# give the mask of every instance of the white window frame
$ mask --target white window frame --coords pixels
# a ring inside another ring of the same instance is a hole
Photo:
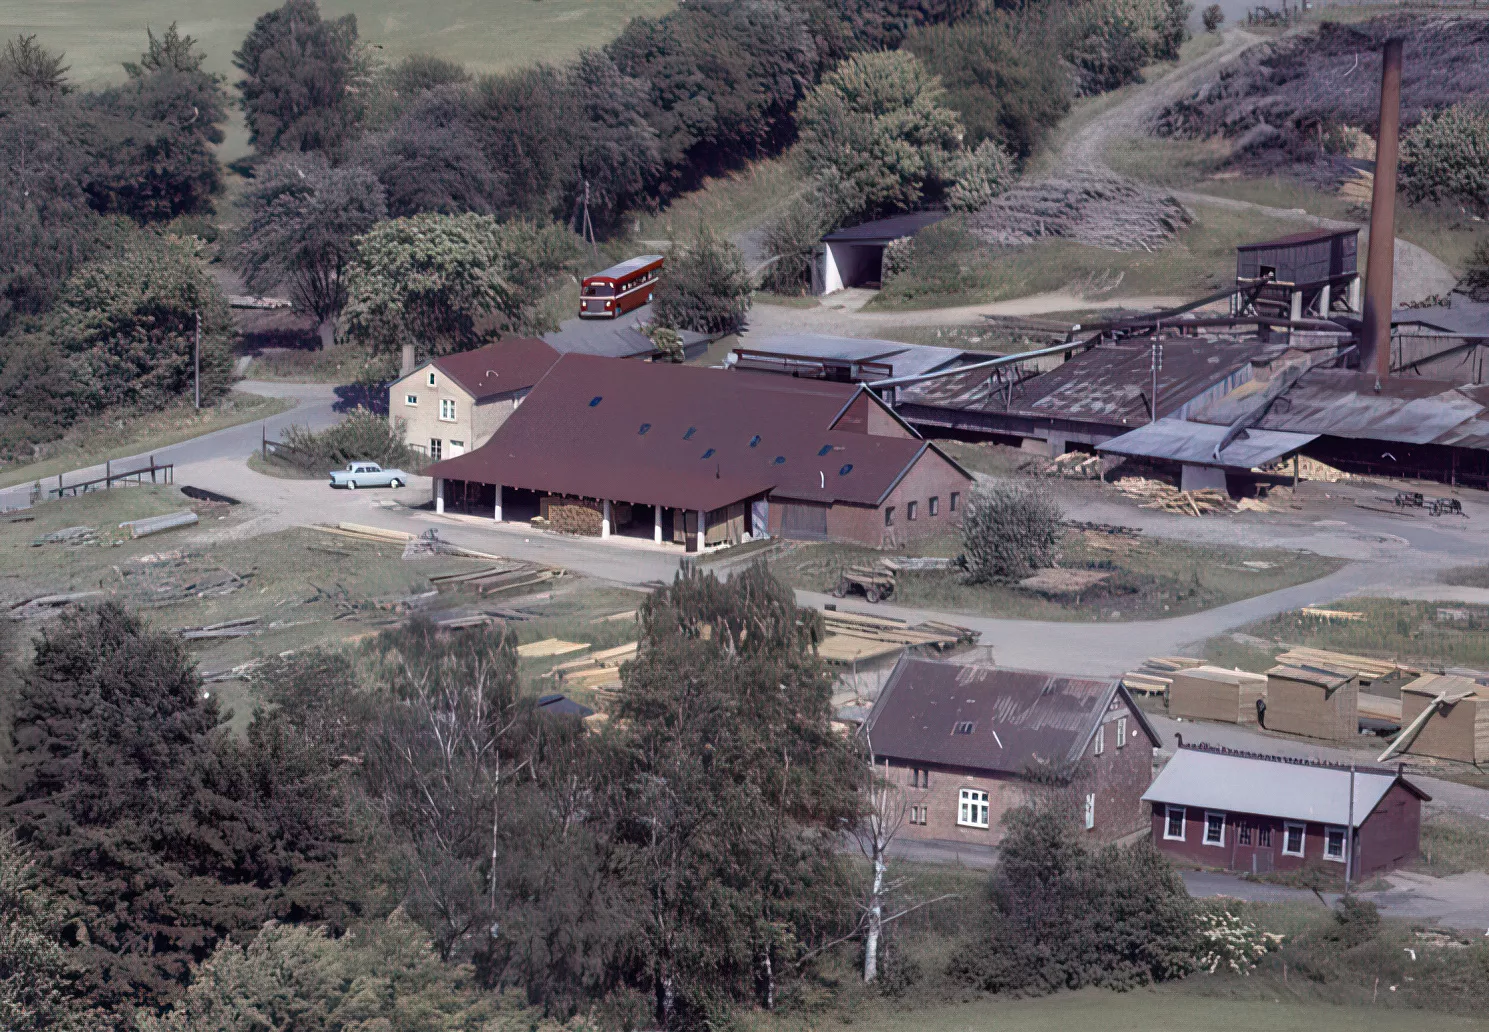
[[[427,374],[426,383],[431,387],[436,387],[436,373],[431,369]]]
[[[405,406],[417,406],[418,402],[418,396],[415,394],[409,394],[405,393]]]
[[[1104,752],[1104,724],[1099,724],[1094,736],[1092,756],[1101,756]]]
[[[440,421],[449,422],[456,422],[458,418],[458,411],[455,399],[445,398],[440,399],[439,416]],[[448,416],[446,413],[448,408]]]
[[[1163,833],[1163,839],[1171,841],[1185,841],[1187,837],[1187,807],[1169,804],[1165,806]],[[1179,835],[1171,834],[1172,821],[1176,811],[1179,817]]]
[[[1349,838],[1346,827],[1340,826],[1325,826],[1323,844],[1323,860],[1332,862],[1345,863]],[[1330,855],[1330,837],[1335,833],[1339,834],[1340,849],[1338,855]]]
[[[1206,810],[1202,838],[1202,845],[1221,848],[1225,847],[1226,831],[1226,813],[1222,811],[1212,811]],[[1218,841],[1212,841],[1210,835],[1211,819],[1218,816],[1220,820],[1220,832]]]
[[[989,793],[985,790],[970,788],[962,788],[959,793],[958,826],[985,829],[990,828],[990,814]]]
[[[1127,739],[1127,718],[1123,716],[1117,719],[1116,726],[1116,746],[1119,750],[1125,747]]]
[[[1085,799],[1084,826],[1086,830],[1093,830],[1095,825],[1096,793],[1087,793]]]
[[[1281,844],[1281,851],[1283,856],[1304,857],[1306,853],[1306,824],[1298,822],[1285,822],[1283,828],[1283,840]],[[1295,851],[1288,848],[1289,834],[1292,829],[1297,829],[1299,836],[1299,848]]]

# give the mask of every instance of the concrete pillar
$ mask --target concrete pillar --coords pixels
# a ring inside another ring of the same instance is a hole
[[[1303,314],[1303,292],[1294,290],[1291,295],[1291,304],[1290,319],[1294,321],[1302,320]]]
[[[659,545],[662,543],[663,511],[663,507],[659,505],[654,507],[654,543]]]
[[[706,539],[706,512],[699,510],[697,514],[698,518],[697,541],[697,550],[700,554],[705,551]]]
[[[1321,289],[1318,305],[1318,314],[1320,318],[1328,319],[1331,302],[1331,284],[1325,284]]]
[[[502,495],[503,489],[502,485],[497,484],[495,488],[494,522],[503,522],[503,500]]]
[[[607,538],[611,535],[612,517],[612,508],[610,500],[604,500],[601,530],[601,538]]]
[[[433,488],[435,507],[435,511],[442,514],[445,510],[444,491],[444,480],[436,477],[433,481]]]

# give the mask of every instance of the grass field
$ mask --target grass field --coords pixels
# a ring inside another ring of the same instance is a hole
[[[270,398],[244,392],[233,392],[217,404],[198,411],[187,403],[156,412],[143,413],[120,418],[103,418],[81,421],[70,428],[62,440],[45,444],[45,457],[38,462],[0,467],[0,487],[56,476],[60,473],[161,448],[223,429],[266,418],[294,407],[294,399]]]
[[[997,617],[1048,620],[1131,620],[1179,616],[1317,579],[1339,569],[1339,560],[1287,551],[1200,546],[1071,530],[1064,538],[1061,566],[1068,569],[1093,569],[1110,574],[1107,579],[1077,594],[1050,595],[1011,585],[972,585],[960,571],[900,573],[892,601],[901,605]],[[798,547],[771,564],[776,573],[798,590],[831,591],[842,567],[872,563],[883,553],[852,545],[823,544]],[[913,555],[950,556],[960,551],[960,541],[948,536],[916,544]]]
[[[897,1010],[885,1009],[851,1018],[852,1027],[865,1032],[1129,1032],[1229,1032],[1237,1028],[1264,1028],[1272,1032],[1401,1032],[1404,1012],[1390,1008],[1347,1007],[1274,1000],[1238,1000],[1191,995],[1177,988],[1119,993],[1094,989],[1031,1000],[988,998],[953,1006]],[[1420,1032],[1479,1032],[1489,1026],[1484,1020],[1411,1010],[1409,1027]],[[838,1027],[838,1019],[830,1022],[787,1018],[757,1023],[759,1030]]]
[[[687,235],[704,221],[719,234],[729,236],[764,225],[785,208],[805,187],[805,178],[789,154],[780,157],[756,162],[726,176],[707,180],[699,189],[680,196],[656,213],[640,215],[633,236],[637,241],[668,240]]]

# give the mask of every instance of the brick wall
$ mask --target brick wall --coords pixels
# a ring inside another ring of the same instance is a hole
[[[1412,861],[1419,855],[1420,843],[1421,800],[1399,782],[1392,787],[1362,824],[1358,832],[1359,842],[1357,856],[1360,876],[1365,876],[1378,871],[1394,869]]]
[[[860,393],[830,428],[843,431],[898,438],[908,438],[914,435],[881,404],[864,393]]]
[[[830,539],[852,541],[879,547],[887,547],[954,530],[960,525],[961,510],[972,482],[938,453],[927,449],[880,506],[836,504],[828,512],[828,535]],[[909,519],[909,504],[913,500],[916,504],[916,519]],[[893,507],[892,524],[886,526],[885,511]],[[934,497],[937,501],[935,516],[930,514],[930,501]],[[956,510],[952,510],[951,497],[954,492],[958,496]]]
[[[1026,784],[1010,776],[890,761],[890,777],[905,791],[905,801],[910,810],[899,834],[908,839],[945,841],[984,846],[995,845],[1003,839],[1002,816],[1026,800]],[[989,808],[989,822],[986,828],[965,826],[957,823],[962,789],[987,792]],[[913,819],[917,810],[923,811],[922,823]],[[927,781],[926,787],[916,787],[919,780]],[[923,772],[920,778],[915,777],[917,771]]]

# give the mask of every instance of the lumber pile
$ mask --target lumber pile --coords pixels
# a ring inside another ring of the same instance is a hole
[[[1082,452],[1071,451],[1050,459],[1035,459],[1021,465],[1019,469],[1039,475],[1075,479],[1091,480],[1099,479],[1103,473],[1102,457]]]
[[[909,647],[926,646],[942,651],[961,643],[976,642],[981,633],[971,629],[937,621],[928,621],[912,626],[903,620],[852,613],[831,611],[823,613],[827,634],[818,647],[818,655],[828,662],[845,664],[866,661],[897,653]]]
[[[119,523],[119,529],[128,529],[132,538],[139,538],[198,523],[198,515],[190,510],[183,510],[178,512],[142,519]]]
[[[32,541],[31,547],[41,547],[47,544],[80,544],[91,543],[97,538],[94,528],[87,526],[74,526],[57,530],[40,536]]]
[[[1403,700],[1399,698],[1394,699],[1362,692],[1358,698],[1358,714],[1360,719],[1370,719],[1400,725],[1402,720],[1403,708]]]
[[[102,597],[106,594],[100,590],[54,594],[29,598],[12,604],[9,614],[11,620],[20,621],[56,615],[68,606]]]
[[[346,522],[342,522],[334,525],[324,524],[315,524],[312,528],[322,532],[344,537],[383,544],[404,544],[414,539],[415,535],[405,532]]]
[[[1406,728],[1416,728],[1409,738],[1403,731],[1405,750],[1415,755],[1430,756],[1476,764],[1489,763],[1489,687],[1467,677],[1427,674],[1402,688],[1400,716]]]
[[[235,619],[193,628],[178,628],[176,632],[183,640],[190,640],[246,637],[262,633],[254,627],[259,623],[260,618],[255,616]]]
[[[1347,741],[1358,735],[1360,671],[1356,668],[1332,663],[1322,659],[1311,659],[1306,662],[1279,657],[1280,663],[1267,671],[1267,694],[1266,727],[1271,730],[1316,738]]]
[[[564,574],[562,569],[537,566],[533,564],[519,561],[508,561],[476,570],[432,576],[428,580],[439,591],[455,591],[485,596],[546,583]]]
[[[1075,595],[1111,577],[1111,571],[1104,571],[1074,568],[1048,568],[1019,581],[1018,585],[1025,589],[1052,596]]]
[[[1159,656],[1147,658],[1138,670],[1123,674],[1122,683],[1129,691],[1144,694],[1166,694],[1171,684],[1175,673],[1200,666],[1203,660],[1179,656]]]
[[[1202,665],[1174,672],[1168,695],[1170,716],[1212,720],[1240,724],[1255,724],[1257,720],[1257,701],[1266,698],[1268,680],[1266,675],[1207,665]]]
[[[564,655],[590,648],[589,643],[567,641],[556,638],[548,638],[518,646],[516,651],[520,658],[537,658]]]
[[[1163,481],[1138,477],[1123,477],[1116,481],[1115,485],[1119,491],[1141,502],[1141,508],[1154,509],[1184,515],[1200,516],[1214,513],[1235,511],[1238,507],[1225,491],[1217,489],[1203,489],[1191,491],[1182,491]]]
[[[613,648],[597,651],[582,659],[559,664],[548,671],[559,683],[601,691],[608,688],[617,688],[621,685],[620,670],[621,665],[637,656],[638,642],[631,642]]]
[[[600,503],[589,503],[577,500],[551,500],[545,497],[541,502],[540,517],[548,528],[557,532],[583,536],[599,537],[602,530],[603,515]]]
[[[1300,610],[1302,615],[1321,619],[1332,622],[1347,622],[1364,620],[1365,614],[1360,612],[1336,610],[1322,607],[1306,606]]]
[[[1276,657],[1279,664],[1306,667],[1317,667],[1326,670],[1353,671],[1357,674],[1361,686],[1380,688],[1392,681],[1400,681],[1418,675],[1420,671],[1392,660],[1386,660],[1308,647],[1293,647]]]

